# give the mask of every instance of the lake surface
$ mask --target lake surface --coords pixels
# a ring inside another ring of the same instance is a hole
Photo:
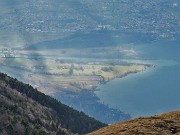
[[[104,85],[101,85],[98,87],[99,91],[96,91],[96,94],[101,100],[104,104],[108,104],[110,107],[117,108],[123,111],[132,115],[132,117],[147,116],[165,112],[180,109],[180,65],[179,61],[180,55],[180,48],[177,44],[173,45],[147,46],[143,46],[143,50],[140,46],[140,48],[148,54],[144,55],[146,57],[151,58],[156,60],[151,60],[146,62],[156,65],[156,67],[152,67],[146,71],[139,73],[130,75],[126,77],[113,80]]]

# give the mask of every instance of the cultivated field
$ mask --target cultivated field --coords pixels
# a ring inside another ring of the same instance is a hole
[[[18,72],[18,78],[19,76],[21,80],[26,80],[26,82],[43,91],[46,93],[55,93],[52,91],[61,89],[66,90],[75,90],[77,91],[83,89],[91,90],[95,88],[98,84],[105,83],[112,80],[116,78],[123,77],[131,73],[135,73],[143,71],[150,65],[140,64],[123,64],[103,62],[84,62],[76,61],[61,59],[47,59],[13,58],[0,58],[0,62],[1,66],[5,67],[12,71],[16,72],[17,70],[21,70],[21,72]]]

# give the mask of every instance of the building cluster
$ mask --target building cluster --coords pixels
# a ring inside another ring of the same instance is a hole
[[[10,48],[3,48],[1,49],[0,50],[0,58],[15,58],[16,54],[15,51]]]
[[[137,33],[145,34],[149,34],[153,36],[165,38],[172,37],[180,32],[180,24],[179,15],[176,8],[178,8],[179,5],[170,1],[171,2],[165,2],[162,0],[157,1],[151,0],[145,2],[141,1],[121,0],[106,1],[102,0],[97,1],[93,0],[89,1],[83,0],[70,4],[69,2],[57,2],[56,4],[51,1],[43,0],[35,1],[37,0],[32,0],[23,4],[18,8],[7,14],[4,14],[4,16],[0,16],[0,20],[1,28],[8,29],[16,31],[31,33],[53,33],[65,35],[67,34],[69,35],[75,32],[86,32],[94,30],[100,30],[117,31]]]

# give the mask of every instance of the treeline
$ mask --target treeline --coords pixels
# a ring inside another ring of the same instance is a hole
[[[59,119],[62,125],[61,125],[62,127],[67,129],[74,133],[84,134],[98,129],[102,127],[106,126],[106,124],[100,122],[86,115],[82,112],[79,112],[70,107],[67,106],[61,103],[55,99],[40,92],[36,89],[35,89],[31,86],[29,84],[25,84],[21,82],[14,78],[12,78],[3,73],[0,73],[0,80],[6,83],[6,85],[11,87],[12,89],[16,90],[21,93],[26,95],[27,97],[32,99],[36,101],[42,105],[46,107],[50,108],[56,112]]]

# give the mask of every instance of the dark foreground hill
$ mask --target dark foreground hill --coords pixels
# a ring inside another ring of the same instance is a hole
[[[176,135],[180,135],[180,111],[177,111],[173,112],[167,113],[160,115],[153,116],[151,117],[143,118],[139,118],[125,122],[120,123],[112,125],[108,127],[103,128],[97,131],[90,134],[88,135],[169,135],[173,134]]]
[[[26,135],[30,134],[35,135],[40,135],[40,134],[44,135],[48,134],[53,135],[76,134],[74,133],[83,134],[87,133],[98,129],[102,127],[107,126],[106,125],[94,119],[89,117],[83,113],[75,110],[65,105],[50,97],[45,95],[46,94],[41,93],[29,85],[21,83],[21,82],[6,75],[7,74],[0,73],[0,135],[21,135],[25,134]]]

